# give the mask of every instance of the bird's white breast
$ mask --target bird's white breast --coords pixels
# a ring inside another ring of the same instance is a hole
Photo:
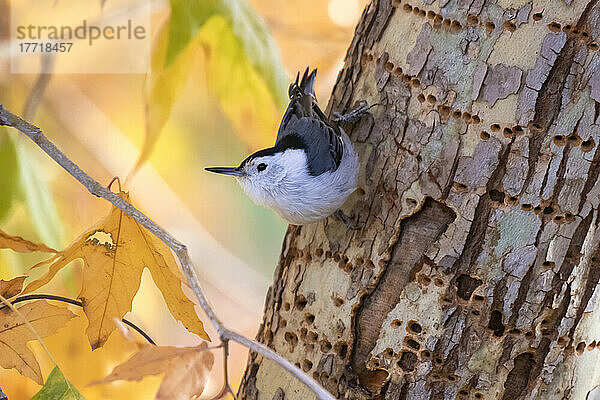
[[[333,172],[326,172],[316,176],[312,176],[308,173],[306,152],[300,149],[289,149],[280,155],[285,168],[280,175],[270,181],[257,183],[242,179],[237,179],[245,192],[257,203],[272,209],[291,224],[301,225],[317,221],[330,215],[342,206],[347,198],[356,188],[356,184],[359,167],[358,157],[347,135],[342,132],[342,138],[344,142],[344,153],[339,167]]]

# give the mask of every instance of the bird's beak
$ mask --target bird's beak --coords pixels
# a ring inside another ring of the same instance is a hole
[[[240,177],[245,175],[244,171],[236,167],[211,167],[209,168],[205,168],[205,170],[211,172],[221,174],[229,175],[233,176]]]

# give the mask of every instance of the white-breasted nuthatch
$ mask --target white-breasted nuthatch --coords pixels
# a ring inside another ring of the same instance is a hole
[[[248,157],[237,167],[218,167],[206,168],[207,171],[234,176],[248,196],[256,203],[270,208],[291,224],[302,225],[320,220],[332,214],[341,207],[349,195],[356,189],[359,166],[358,157],[348,136],[339,125],[340,122],[356,120],[370,108],[366,106],[360,107],[348,114],[333,120],[327,118],[317,104],[314,92],[316,69],[309,74],[307,68],[299,84],[299,74],[289,88],[290,101],[279,128],[274,146],[256,152]]]

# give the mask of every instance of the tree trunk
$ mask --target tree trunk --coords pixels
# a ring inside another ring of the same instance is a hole
[[[300,366],[340,399],[590,399],[600,395],[599,349],[600,331],[597,291],[600,273],[599,193],[600,143],[600,0],[532,1],[520,0],[447,0],[416,2],[375,0],[364,11],[334,90],[328,110],[347,111],[360,99],[379,104],[369,116],[348,129],[363,164],[359,189],[344,206],[345,214],[353,215],[361,230],[349,230],[335,218],[288,230],[272,287],[269,291],[258,339]],[[242,399],[311,399],[315,395],[278,366],[252,354],[240,391]]]

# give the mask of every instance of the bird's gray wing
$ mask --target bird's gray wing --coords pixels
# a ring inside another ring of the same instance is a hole
[[[333,172],[339,167],[343,153],[343,143],[340,136],[335,132],[334,128],[319,118],[315,117],[303,117],[299,118],[292,114],[275,146],[287,141],[287,136],[293,136],[299,139],[302,144],[307,156],[309,173],[314,176],[318,176],[325,172],[329,171]]]
[[[304,73],[301,80],[299,82],[299,73],[298,73],[295,81],[290,84],[288,91],[290,101],[282,119],[277,136],[276,143],[280,141],[285,132],[286,127],[293,116],[300,118],[304,116],[313,116],[313,102],[315,102],[314,87],[316,76],[316,69],[309,74],[309,68],[307,68]]]
[[[299,74],[289,88],[290,102],[286,110],[278,131],[275,147],[283,148],[288,145],[300,142],[308,157],[309,171],[312,175],[319,175],[327,171],[335,171],[340,164],[343,153],[343,145],[339,128],[335,123],[330,121],[319,108],[314,93],[314,87],[316,76],[316,69],[309,73],[308,67],[299,81]]]

